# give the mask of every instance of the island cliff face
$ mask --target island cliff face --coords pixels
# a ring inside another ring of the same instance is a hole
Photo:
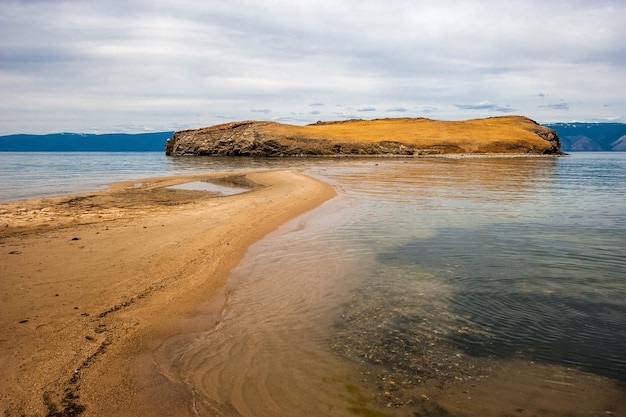
[[[203,128],[176,132],[166,143],[166,155],[258,156],[266,157],[285,156],[422,156],[449,154],[487,154],[491,153],[553,155],[561,154],[559,137],[554,130],[540,125],[528,118],[519,116],[499,117],[461,121],[440,121],[422,118],[414,119],[409,118],[368,120],[351,120],[335,122],[321,122],[305,126],[299,126],[259,121],[240,121]]]

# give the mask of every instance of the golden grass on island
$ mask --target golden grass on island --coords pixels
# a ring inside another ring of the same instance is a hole
[[[408,118],[365,120],[354,120],[324,123],[302,126],[274,123],[269,123],[265,128],[268,133],[283,135],[305,136],[334,141],[373,143],[383,141],[399,142],[420,147],[433,146],[444,142],[461,144],[471,150],[473,146],[479,148],[492,143],[512,144],[522,142],[533,143],[540,148],[546,145],[544,140],[535,132],[542,127],[526,117],[518,116],[506,116],[490,118],[459,121],[444,121],[421,118]]]

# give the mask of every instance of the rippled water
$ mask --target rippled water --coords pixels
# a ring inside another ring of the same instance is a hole
[[[617,402],[603,398],[614,393],[613,383],[626,383],[626,154],[577,154],[564,158],[408,159],[287,159],[283,160],[180,158],[141,155],[143,168],[155,164],[145,174],[141,170],[116,173],[108,178],[127,179],[176,173],[286,166],[306,168],[308,173],[334,185],[340,194],[318,209],[294,220],[252,246],[242,263],[232,273],[224,295],[226,302],[219,326],[166,343],[157,358],[193,394],[192,414],[229,416],[324,415],[516,415],[535,406],[535,415],[582,415],[623,415],[626,408],[623,388],[616,390]],[[456,398],[470,398],[469,391],[484,405],[482,411]],[[506,369],[510,379],[495,369]],[[479,391],[488,379],[492,384]]]
[[[319,162],[309,172],[337,186],[341,195],[302,219],[298,219],[254,245],[241,265],[232,273],[223,323],[181,349],[175,359],[183,380],[196,389],[198,404],[209,404],[216,415],[291,415],[295,409],[305,415],[383,415],[388,406],[402,415],[453,415],[454,402],[422,405],[424,389],[435,387],[443,392],[493,374],[493,364],[516,363],[514,388],[504,388],[509,381],[492,376],[494,387],[479,401],[507,398],[506,404],[493,405],[493,413],[463,411],[471,415],[506,415],[545,401],[556,415],[584,415],[577,398],[588,407],[615,381],[625,382],[626,366],[626,158],[621,155],[576,155],[557,159],[374,160]],[[580,374],[557,384],[568,386],[571,398],[552,386],[528,393],[571,368],[607,377],[607,382],[593,386]],[[564,366],[555,368],[519,369],[519,363]],[[597,409],[609,411],[609,399]]]
[[[387,164],[359,173],[343,174],[341,183],[374,190],[374,198],[370,197],[367,221],[360,225],[377,240],[370,250],[380,260],[373,280],[385,281],[387,269],[400,272],[409,281],[425,276],[446,288],[447,313],[450,317],[444,339],[470,354],[503,357],[515,356],[578,367],[626,381],[626,222],[626,165],[623,158],[595,160],[574,157],[570,159],[540,160],[474,160],[430,162],[401,167]],[[424,305],[401,315],[407,331],[419,331]],[[419,294],[406,294],[404,302],[414,304],[419,302]],[[404,287],[402,280],[394,280],[390,287]],[[378,291],[386,291],[385,285],[378,284]]]

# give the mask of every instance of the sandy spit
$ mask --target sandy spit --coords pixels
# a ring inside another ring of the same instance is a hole
[[[116,184],[106,191],[0,204],[0,404],[5,416],[142,416],[142,400],[155,397],[159,386],[167,386],[168,395],[157,395],[165,415],[178,410],[185,397],[185,392],[176,393],[174,381],[150,381],[149,377],[167,379],[160,370],[150,370],[150,352],[172,335],[195,330],[218,320],[221,307],[218,294],[226,282],[230,269],[238,263],[249,245],[288,220],[317,206],[336,195],[332,187],[292,169],[182,176],[141,180]],[[249,187],[245,193],[224,197],[205,191],[173,190],[167,186],[193,181],[215,181]],[[156,392],[145,392],[153,383]]]

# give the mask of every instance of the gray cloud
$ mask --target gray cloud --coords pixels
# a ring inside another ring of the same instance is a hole
[[[507,106],[505,107],[494,104],[487,102],[481,102],[476,104],[454,104],[454,106],[460,109],[467,110],[485,110],[499,112],[503,113],[507,113],[515,111],[515,110]]]
[[[382,117],[405,106],[418,115],[435,113],[441,119],[460,119],[515,111],[540,121],[562,121],[564,103],[546,104],[548,94],[578,103],[566,115],[577,120],[616,118],[626,121],[626,105],[622,92],[626,90],[626,5],[622,0],[574,1],[569,0],[509,2],[477,1],[402,2],[391,8],[385,0],[359,1],[302,0],[294,2],[236,0],[226,2],[115,0],[103,2],[1,0],[0,29],[0,134],[127,129],[169,130],[175,127],[198,127],[225,120],[216,115],[247,119],[251,109],[275,121],[297,113],[299,123],[314,122],[313,108],[321,111],[324,103],[342,103],[347,117],[367,111],[368,117]],[[580,89],[593,78],[593,89]],[[327,116],[343,117],[329,111]],[[480,102],[488,96],[491,103]]]
[[[408,110],[406,108],[402,107],[396,107],[385,110],[388,112],[407,112]]]
[[[558,110],[569,110],[569,105],[565,102],[560,102],[558,103],[549,104],[545,105],[541,105],[538,107],[543,108]]]
[[[335,114],[334,112],[334,117],[338,119],[357,119],[360,117],[358,116],[350,113],[336,112]]]
[[[271,110],[267,109],[251,109],[250,111],[254,113],[260,113],[267,114],[271,113]]]

